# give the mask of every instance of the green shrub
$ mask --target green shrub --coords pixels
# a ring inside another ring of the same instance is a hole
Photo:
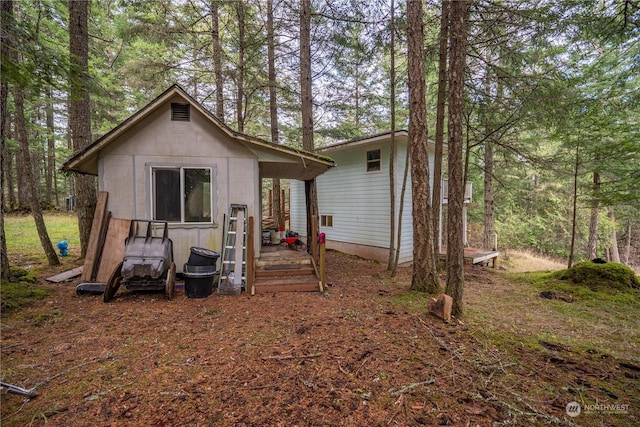
[[[640,288],[640,281],[638,277],[630,268],[622,264],[616,263],[603,263],[603,264],[587,261],[579,263],[568,269],[558,272],[560,280],[570,280],[574,283],[588,287],[593,291],[606,290],[629,290],[633,288]]]

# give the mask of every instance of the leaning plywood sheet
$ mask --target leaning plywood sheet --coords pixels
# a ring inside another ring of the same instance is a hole
[[[125,240],[128,236],[131,220],[125,219],[111,218],[109,223],[96,278],[96,283],[106,283],[116,266],[123,260],[125,248]]]
[[[98,267],[98,261],[100,257],[101,245],[101,236],[104,236],[104,229],[107,224],[105,220],[107,216],[107,209],[108,192],[101,191],[98,196],[96,207],[94,214],[90,236],[85,257],[84,268],[82,272],[81,280],[86,281],[90,281],[94,279],[96,275]]]

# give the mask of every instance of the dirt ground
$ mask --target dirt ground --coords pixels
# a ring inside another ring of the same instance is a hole
[[[327,266],[330,286],[326,292],[228,296],[213,295],[202,299],[185,298],[183,291],[169,301],[160,294],[119,293],[109,305],[99,296],[75,295],[75,283],[43,284],[53,290],[53,296],[16,313],[3,316],[1,326],[2,381],[26,388],[36,387],[37,397],[30,399],[3,391],[1,397],[2,426],[48,425],[67,426],[432,426],[554,425],[621,426],[640,425],[640,368],[636,358],[622,359],[593,350],[579,351],[560,344],[548,343],[538,350],[512,337],[501,342],[486,339],[474,301],[496,298],[510,291],[501,271],[469,266],[465,290],[472,318],[447,324],[425,313],[424,297],[408,292],[411,270],[402,270],[396,281],[391,281],[382,265],[329,252]],[[581,402],[582,414],[569,417],[566,407],[572,401]]]

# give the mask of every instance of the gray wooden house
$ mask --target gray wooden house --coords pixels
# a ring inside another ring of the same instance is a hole
[[[108,192],[108,209],[114,218],[164,220],[169,222],[169,235],[173,242],[175,262],[179,272],[189,256],[191,247],[202,247],[220,251],[223,237],[223,217],[231,204],[247,205],[247,215],[261,219],[261,178],[277,178],[310,181],[334,166],[333,161],[325,156],[305,152],[252,137],[232,130],[178,86],[174,84],[147,105],[82,151],[74,154],[63,166],[62,170],[98,176],[98,190]],[[252,238],[256,259],[260,256],[260,229]]]

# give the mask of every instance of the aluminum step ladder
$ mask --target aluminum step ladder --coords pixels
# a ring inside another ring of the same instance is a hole
[[[220,273],[218,281],[218,286],[217,290],[218,294],[235,295],[239,294],[242,290],[246,291],[247,255],[247,238],[248,232],[247,209],[247,205],[239,204],[231,204],[229,210],[226,220],[224,231]]]

